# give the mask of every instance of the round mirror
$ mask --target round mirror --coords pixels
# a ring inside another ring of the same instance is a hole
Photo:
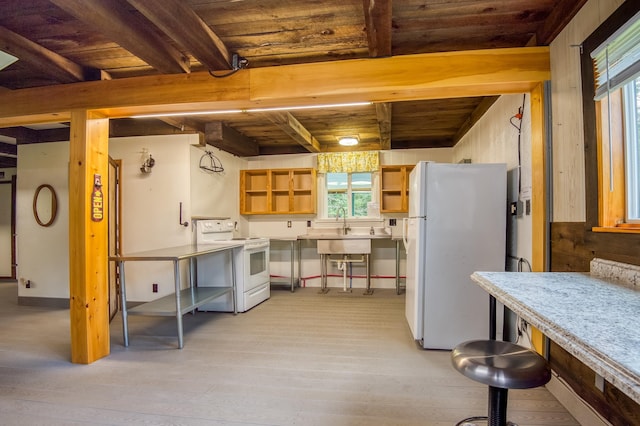
[[[55,219],[57,212],[57,197],[54,189],[51,185],[43,184],[38,187],[35,192],[33,202],[33,212],[36,222],[43,227],[47,227],[51,225]]]

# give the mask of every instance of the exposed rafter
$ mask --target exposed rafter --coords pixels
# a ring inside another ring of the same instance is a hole
[[[392,0],[363,0],[364,13],[369,53],[371,57],[391,56],[392,52],[391,34],[392,22]]]
[[[320,144],[316,139],[297,119],[287,112],[272,112],[264,114],[265,117],[275,124],[299,144],[310,152],[320,152]]]
[[[227,48],[222,41],[211,29],[195,12],[188,3],[181,0],[126,0],[137,8],[143,15],[190,53],[209,70],[231,69],[231,59]]]
[[[380,135],[380,149],[385,150],[391,149],[391,132],[392,110],[392,103],[376,103],[375,106],[376,110],[376,114]]]
[[[3,50],[19,58],[19,60],[28,63],[30,67],[35,68],[47,78],[62,83],[69,83],[83,81],[86,79],[83,67],[67,59],[62,56],[39,45],[4,27],[0,26],[0,42]]]
[[[256,141],[250,139],[219,121],[207,123],[205,127],[205,139],[206,143],[235,155],[240,156],[255,156],[259,155],[259,147]]]
[[[128,12],[128,5],[125,0],[50,0],[56,5],[86,24],[97,29],[104,34],[160,72],[167,73],[181,73],[190,71],[189,61],[182,53],[162,39],[157,33],[150,29],[150,24],[133,13]]]
[[[536,33],[536,41],[538,45],[549,45],[552,41],[573,18],[587,1],[588,0],[558,0],[554,6],[550,15]]]

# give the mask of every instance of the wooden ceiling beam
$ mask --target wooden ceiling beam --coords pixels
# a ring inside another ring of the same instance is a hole
[[[260,154],[258,143],[254,140],[247,137],[230,127],[219,121],[210,122],[205,125],[205,142],[208,144],[230,153],[241,157],[252,156],[256,156]]]
[[[152,30],[149,23],[128,11],[130,7],[125,0],[51,0],[51,2],[76,18],[100,32],[162,73],[186,73],[190,72],[189,60],[179,51],[160,37],[158,33]]]
[[[271,112],[267,113],[263,113],[264,117],[276,125],[300,145],[304,147],[309,152],[320,152],[320,145],[316,138],[293,116],[288,112]]]
[[[375,106],[376,110],[376,114],[380,135],[380,149],[385,150],[391,149],[391,136],[392,114],[392,103],[387,102],[383,103],[376,103]]]
[[[2,93],[0,105],[0,127],[14,126],[33,120],[63,121],[71,110],[85,108],[112,118],[144,114],[211,110],[298,106],[365,101],[374,102],[438,99],[520,93],[528,93],[538,82],[550,79],[549,47],[520,48],[500,49],[408,55],[385,58],[349,60],[258,68],[242,70],[225,79],[214,79],[206,72],[138,77],[15,90]]]
[[[226,70],[231,69],[231,57],[229,51],[222,41],[184,0],[126,0],[137,8],[143,15],[190,53],[209,70]]]
[[[17,155],[17,145],[15,144],[0,142],[0,154]]]
[[[364,15],[365,21],[369,53],[370,57],[383,57],[392,55],[392,42],[391,38],[392,22],[392,0],[383,1],[369,0],[363,0]]]
[[[52,79],[61,83],[69,83],[85,81],[85,71],[83,67],[50,50],[49,50],[18,34],[0,25],[0,43],[2,46],[2,50],[16,57],[28,64],[42,74]]]

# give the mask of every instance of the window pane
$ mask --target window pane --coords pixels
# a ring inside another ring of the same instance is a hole
[[[347,192],[341,192],[338,193],[334,192],[329,192],[327,195],[327,213],[329,217],[336,217],[338,213],[343,211],[346,212],[348,211],[347,206]]]
[[[640,78],[638,78],[625,86],[625,102],[626,126],[625,148],[626,162],[626,190],[627,196],[626,202],[627,212],[627,221],[634,222],[640,221],[640,139],[638,136],[640,133]]]
[[[352,197],[352,216],[357,217],[363,217],[367,216],[367,203],[371,201],[372,197],[371,191],[354,191]]]
[[[346,190],[348,185],[348,173],[326,173],[327,184],[327,188],[329,191],[334,190]]]
[[[371,173],[352,173],[352,179],[351,181],[352,189],[371,189],[372,185],[371,183],[372,177]]]

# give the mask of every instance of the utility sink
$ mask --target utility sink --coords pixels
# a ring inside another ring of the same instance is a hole
[[[317,242],[317,252],[320,254],[371,254],[371,239],[367,238],[363,239],[343,239],[319,239]]]
[[[352,239],[359,240],[382,239],[387,239],[391,238],[391,235],[387,228],[381,227],[347,227],[346,231],[341,227],[329,227],[325,228],[309,228],[306,234],[298,236],[299,239],[332,240],[348,240]]]

